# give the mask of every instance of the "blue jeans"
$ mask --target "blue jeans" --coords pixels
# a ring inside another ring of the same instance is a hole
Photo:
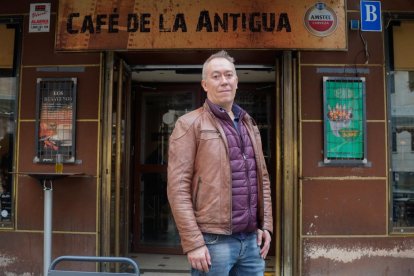
[[[257,244],[257,234],[254,232],[244,236],[236,234],[232,235],[202,234],[203,235],[211,257],[211,266],[208,273],[203,272],[193,269],[191,271],[191,276],[224,276],[228,275],[249,276],[264,276],[265,262],[260,255],[260,248]]]

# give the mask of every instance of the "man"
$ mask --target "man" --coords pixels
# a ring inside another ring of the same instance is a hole
[[[176,224],[180,234],[182,247],[192,268],[192,275],[244,275],[248,276],[263,275],[265,266],[264,259],[268,253],[273,229],[271,197],[269,178],[264,159],[259,131],[253,119],[240,107],[234,103],[238,82],[233,59],[223,50],[209,57],[204,64],[201,84],[207,95],[207,99],[202,107],[179,118],[170,138],[168,168],[168,197]]]

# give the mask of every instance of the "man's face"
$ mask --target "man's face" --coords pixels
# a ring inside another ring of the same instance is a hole
[[[207,97],[211,102],[220,106],[228,111],[230,111],[233,104],[236,93],[238,81],[235,70],[234,65],[225,58],[215,58],[208,63],[205,73],[206,73],[205,80],[202,80],[202,86],[207,93]]]

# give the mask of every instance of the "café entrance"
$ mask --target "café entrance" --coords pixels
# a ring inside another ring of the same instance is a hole
[[[106,207],[114,219],[119,215],[120,219],[110,221],[110,229],[118,229],[120,234],[114,239],[107,236],[110,252],[115,247],[121,254],[145,253],[182,254],[179,237],[166,196],[168,153],[168,139],[178,117],[201,106],[205,102],[206,95],[200,84],[203,61],[214,52],[190,52],[186,55],[182,53],[128,52],[114,54],[114,75],[112,89],[122,93],[111,105],[112,111],[113,129],[112,134],[117,133],[115,125],[120,124],[120,135],[112,135],[112,148],[116,150],[118,143],[122,150],[112,152],[112,162],[121,162],[119,166],[112,166],[111,190],[119,190],[111,199],[111,206]],[[255,120],[261,133],[264,153],[272,185],[273,212],[275,220],[274,233],[270,254],[280,260],[282,246],[280,242],[282,229],[281,216],[282,209],[281,204],[282,193],[281,180],[281,129],[282,121],[281,92],[283,88],[281,80],[285,77],[282,71],[283,63],[282,53],[274,51],[228,51],[235,58],[239,84],[235,102],[247,111]],[[120,67],[125,67],[123,76],[119,75]],[[118,112],[121,119],[114,121]],[[121,178],[119,189],[116,178]]]

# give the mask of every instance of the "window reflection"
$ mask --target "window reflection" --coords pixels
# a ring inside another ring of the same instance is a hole
[[[141,217],[142,221],[141,226],[141,244],[153,246],[156,245],[158,246],[175,247],[180,245],[180,240],[167,197],[166,191],[167,181],[167,173],[145,173],[141,175],[141,187],[142,191],[141,196]]]
[[[174,127],[176,120],[181,116],[193,109],[193,97],[194,93],[188,92],[181,93],[159,92],[149,92],[147,91],[143,93],[142,118],[141,122],[142,126],[142,147],[141,160],[142,164],[167,164],[168,139]]]
[[[0,115],[0,185],[0,206],[1,204],[0,219],[2,221],[10,221],[11,217],[12,208],[11,199],[12,177],[8,172],[12,171],[13,133],[13,121],[10,121],[10,116],[5,115],[3,110]]]
[[[167,173],[166,173],[168,157],[168,141],[178,118],[188,112],[194,109],[194,102],[195,93],[187,88],[183,92],[179,90],[183,87],[166,86],[157,90],[146,89],[142,92],[141,113],[141,148],[140,161],[142,166],[142,170],[139,175],[140,183],[140,235],[139,244],[145,246],[174,248],[179,246],[180,240],[178,233],[167,198],[166,187],[167,189]]]
[[[413,138],[414,130],[414,92],[410,80],[413,73],[409,71],[393,71],[394,81],[394,85],[395,89],[390,97],[391,103],[391,129],[392,133],[391,137],[392,153],[391,159],[392,173],[393,213],[393,223],[394,227],[414,227],[414,150]]]
[[[243,108],[256,122],[261,134],[264,155],[267,167],[269,171],[273,169],[272,162],[272,152],[273,150],[271,142],[273,141],[272,133],[275,131],[272,129],[273,115],[272,110],[274,85],[272,84],[261,84],[260,86],[250,87],[247,85],[240,87],[236,95],[235,102]],[[271,172],[269,176],[273,176]]]
[[[15,129],[15,109],[17,89],[16,90],[17,78],[15,78],[17,68],[15,62],[17,53],[15,51],[17,48],[15,42],[18,26],[13,24],[8,24],[0,23],[0,36],[3,40],[0,44],[0,218],[1,226],[9,226],[12,220],[12,175],[8,173],[13,171],[13,145]],[[9,21],[6,19],[0,19],[4,22]]]

